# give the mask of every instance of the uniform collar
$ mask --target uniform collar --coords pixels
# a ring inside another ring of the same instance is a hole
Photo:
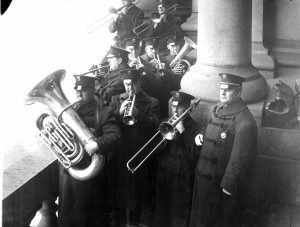
[[[233,115],[242,111],[247,107],[241,99],[239,98],[238,100],[234,102],[229,104],[219,103],[215,106],[214,111],[214,113],[218,116],[224,116]]]

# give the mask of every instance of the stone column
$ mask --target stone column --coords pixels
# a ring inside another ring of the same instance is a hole
[[[181,82],[181,89],[197,97],[201,97],[205,100],[213,102],[219,101],[219,78],[218,74],[224,72],[240,75],[246,79],[243,88],[242,98],[247,102],[253,102],[261,100],[267,95],[268,87],[266,80],[260,75],[258,71],[251,63],[251,40],[252,0],[202,0],[198,2],[198,36],[197,62],[183,78]]]
[[[268,49],[265,48],[263,44],[263,8],[264,8],[263,4],[263,0],[253,0],[252,3],[252,63],[266,79],[269,79],[274,78],[274,68],[275,66],[274,61],[272,57],[268,55]]]

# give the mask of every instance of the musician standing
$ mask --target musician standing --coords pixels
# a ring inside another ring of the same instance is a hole
[[[121,48],[115,46],[111,46],[108,54],[106,57],[107,61],[109,64],[109,70],[110,70],[108,74],[105,78],[100,77],[98,82],[96,83],[95,88],[95,93],[99,94],[104,100],[105,104],[109,104],[110,101],[112,96],[123,93],[124,92],[124,88],[120,72],[120,70],[127,69],[129,68],[127,63],[128,61],[128,56],[129,52]]]
[[[165,0],[157,0],[157,5],[158,11],[161,15],[167,9],[175,4],[175,1]],[[164,17],[164,19],[168,21],[172,24],[176,24],[174,25],[179,26],[183,23],[183,21],[180,17],[176,16],[172,13],[171,13]]]
[[[196,169],[196,173],[191,216],[190,226],[241,226],[241,223],[234,223],[234,218],[239,218],[245,201],[249,198],[248,189],[251,170],[256,153],[257,137],[257,127],[255,121],[248,108],[240,97],[242,89],[242,83],[245,79],[236,75],[221,73],[220,90],[220,102],[213,108],[210,119],[204,137],[203,145]]]
[[[108,190],[106,182],[107,182],[107,178],[106,165],[100,173],[93,178],[87,180],[81,181],[71,177],[67,170],[60,164],[59,177],[59,203],[58,222],[60,227],[75,227],[108,226],[108,222],[106,214],[108,205],[107,196]],[[95,144],[93,144],[99,148],[100,155],[105,155],[105,163],[110,161],[107,157],[116,147],[116,145],[120,137],[120,131],[111,109],[104,106],[101,99],[94,95],[95,78],[87,76],[79,76],[75,77],[76,81],[74,89],[76,90],[78,97],[82,99],[82,101],[77,111],[79,116],[87,126],[89,128],[93,131],[96,138]],[[87,160],[83,160],[78,164],[84,165]]]
[[[131,223],[137,225],[140,221],[141,213],[146,209],[150,209],[152,199],[151,195],[151,162],[147,162],[142,166],[135,173],[131,173],[126,166],[127,161],[146,143],[157,130],[159,119],[159,105],[157,100],[149,96],[142,90],[140,82],[141,76],[139,70],[122,70],[124,88],[126,92],[122,94],[113,97],[110,105],[114,110],[114,114],[119,122],[122,136],[120,146],[120,150],[116,154],[115,158],[116,180],[116,202],[115,204],[119,215],[118,226],[123,226],[126,222],[127,226]],[[124,118],[124,114],[128,113],[130,108],[132,109],[131,116],[137,121],[132,125],[128,125],[123,122]]]
[[[139,25],[143,22],[144,14],[144,13],[140,8],[135,5],[132,4],[133,0],[123,0],[121,1],[123,6],[128,5],[114,15],[114,19],[109,25],[109,31],[112,33],[117,32],[118,40],[122,41],[126,38],[134,36],[133,29],[134,28]]]
[[[175,126],[178,133],[177,137],[173,140],[166,142],[165,148],[160,151],[157,157],[158,162],[157,169],[157,174],[155,186],[154,205],[150,217],[150,226],[157,227],[178,227],[176,226],[187,227],[190,216],[190,212],[195,172],[195,168],[196,166],[200,148],[195,142],[200,130],[196,122],[188,115],[184,120],[182,120]],[[173,92],[171,103],[171,114],[177,118],[180,116],[190,107],[191,101],[194,97],[183,92]]]
[[[145,92],[149,95],[158,99],[159,99],[161,115],[162,118],[167,118],[169,114],[168,113],[168,102],[170,97],[170,92],[173,90],[178,90],[180,87],[180,78],[176,76],[174,77],[170,72],[169,74],[166,68],[166,64],[162,58],[161,60],[157,53],[158,39],[153,37],[143,39],[145,47],[145,54],[140,57],[143,65],[145,65],[146,76],[143,76],[142,86]],[[158,71],[161,69],[162,73]]]

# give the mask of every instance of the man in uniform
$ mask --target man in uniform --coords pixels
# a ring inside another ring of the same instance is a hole
[[[156,177],[154,200],[154,205],[150,217],[150,226],[157,227],[178,227],[188,227],[193,190],[195,171],[199,153],[200,153],[200,147],[195,142],[200,130],[196,122],[188,115],[175,126],[178,133],[177,137],[173,140],[166,142],[165,147],[161,150],[157,156],[158,165]],[[177,91],[173,93],[171,101],[171,114],[177,118],[179,117],[190,107],[191,101],[194,97],[186,93]]]
[[[220,102],[212,109],[211,118],[207,126],[204,138],[202,150],[197,164],[195,181],[191,215],[190,226],[240,226],[240,224],[235,222],[234,217],[239,218],[243,206],[243,202],[249,198],[247,185],[251,173],[250,168],[253,164],[256,152],[257,140],[257,127],[255,121],[248,108],[240,97],[242,90],[242,82],[245,81],[242,77],[225,73],[221,73],[220,90]]]
[[[114,19],[109,25],[109,30],[112,34],[113,33],[117,31],[117,40],[121,41],[125,39],[126,38],[134,36],[133,29],[137,26],[143,23],[144,13],[140,8],[136,6],[131,4],[134,0],[122,0],[122,6],[127,5],[129,6],[125,7],[120,11],[116,13],[115,14]]]
[[[159,121],[159,105],[157,100],[149,96],[142,90],[140,82],[141,75],[139,70],[122,70],[123,82],[125,89],[125,93],[113,97],[110,105],[114,110],[114,114],[119,122],[122,136],[120,146],[120,150],[116,154],[115,159],[116,181],[116,201],[115,205],[119,211],[119,215],[118,226],[123,226],[126,222],[128,226],[131,223],[133,227],[140,222],[140,218],[143,210],[150,209],[152,200],[151,187],[151,163],[149,160],[134,173],[132,173],[127,169],[126,164],[131,157],[153,136],[157,129]],[[128,114],[130,107],[132,110],[131,116],[135,119],[133,124],[127,124],[124,120],[124,114]]]
[[[124,49],[131,53],[128,54],[128,66],[132,69],[137,69],[144,70],[144,66],[141,62],[140,55],[142,46],[142,42],[141,38],[137,37],[132,37],[125,39],[123,42]]]
[[[106,57],[109,64],[110,71],[107,76],[98,78],[98,79],[95,85],[95,93],[99,94],[103,99],[106,105],[109,104],[111,97],[115,95],[120,94],[124,92],[124,89],[120,71],[121,70],[129,68],[127,64],[128,60],[128,56],[129,52],[121,48],[115,46],[111,46],[110,50],[107,56]]]
[[[177,76],[182,77],[188,69],[188,64],[190,64],[192,63],[191,59],[190,59],[185,56],[182,58],[180,59],[188,62],[187,63],[183,62],[182,62],[171,68],[170,65],[170,64],[174,59],[177,55],[179,51],[178,52],[179,45],[177,41],[177,39],[175,35],[171,35],[166,38],[167,49],[169,50],[169,54],[161,57],[164,62],[166,63],[166,67],[169,73]],[[180,84],[180,79],[179,82]]]
[[[166,68],[166,64],[163,59],[158,59],[159,55],[156,53],[157,43],[158,45],[157,38],[151,37],[143,40],[145,47],[145,54],[141,56],[142,63],[145,65],[145,70],[146,74],[143,78],[142,86],[145,92],[151,96],[159,99],[160,104],[161,118],[168,118],[168,102],[170,98],[170,92],[174,90],[178,90],[180,87],[180,78],[169,73]]]
[[[107,188],[107,180],[106,163],[104,169],[94,177],[90,179],[82,181],[73,178],[65,168],[60,164],[59,177],[59,209],[58,222],[60,227],[75,227],[108,226],[107,213],[108,204],[107,197],[107,192],[112,189]],[[117,148],[116,144],[119,140],[120,136],[120,131],[111,109],[103,105],[102,100],[94,95],[95,78],[87,76],[77,76],[76,79],[75,88],[77,95],[82,101],[77,111],[79,116],[87,126],[89,128],[93,131],[96,138],[95,142],[101,155],[105,155],[105,162],[109,162],[107,155]],[[85,165],[85,157],[78,165]]]

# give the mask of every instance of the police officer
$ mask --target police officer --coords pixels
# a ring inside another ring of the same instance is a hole
[[[175,126],[178,133],[177,137],[173,140],[166,142],[165,146],[157,155],[158,164],[154,198],[154,206],[151,213],[150,220],[150,226],[157,227],[173,227],[182,226],[180,227],[188,226],[188,222],[190,217],[191,200],[192,198],[195,170],[200,149],[200,144],[195,144],[195,139],[199,133],[200,129],[195,121],[188,115],[184,120],[182,120]],[[179,117],[190,107],[191,101],[194,97],[186,93],[177,91],[172,93],[171,106],[171,116]]]
[[[73,227],[108,226],[107,214],[108,202],[107,198],[109,189],[106,184],[107,180],[106,163],[104,169],[97,175],[93,178],[83,181],[78,180],[69,175],[68,171],[60,164],[59,177],[59,203],[58,222],[60,227]],[[101,99],[94,94],[95,77],[87,75],[85,76],[75,76],[76,81],[74,89],[76,90],[78,96],[82,101],[77,110],[79,116],[87,126],[89,128],[93,131],[96,138],[96,143],[99,148],[100,154],[105,155],[106,162],[109,161],[107,157],[113,150],[117,148],[116,145],[120,137],[120,131],[111,109],[104,106]],[[82,165],[85,163],[85,159],[78,164]]]
[[[128,69],[129,68],[127,63],[128,61],[128,56],[129,52],[121,48],[115,46],[111,46],[106,58],[109,65],[109,70],[110,70],[107,76],[98,78],[98,79],[95,85],[95,93],[99,94],[104,100],[105,104],[109,104],[111,97],[115,95],[120,94],[124,92],[124,89],[120,71],[124,69]]]
[[[159,107],[158,100],[149,96],[142,90],[140,82],[141,75],[139,70],[122,70],[123,84],[126,92],[113,97],[110,105],[114,110],[114,114],[119,122],[122,136],[120,146],[120,150],[116,154],[115,160],[116,178],[116,202],[115,206],[118,208],[119,226],[123,226],[125,223],[137,225],[140,221],[142,211],[150,208],[152,199],[151,195],[151,169],[150,162],[148,162],[142,166],[133,174],[127,169],[126,164],[129,159],[150,139],[157,129],[160,118],[159,115]],[[132,109],[131,114],[134,120],[130,124],[126,121],[124,121],[124,115],[127,115],[130,108]]]
[[[204,137],[203,145],[196,169],[196,174],[193,197],[191,219],[190,226],[241,226],[235,222],[234,217],[240,217],[239,211],[243,208],[243,201],[249,197],[247,184],[250,177],[250,168],[252,165],[256,154],[257,134],[257,127],[255,121],[248,108],[241,98],[242,86],[243,78],[235,75],[224,73],[220,74],[220,101],[213,109],[211,113],[211,118],[208,124]]]

